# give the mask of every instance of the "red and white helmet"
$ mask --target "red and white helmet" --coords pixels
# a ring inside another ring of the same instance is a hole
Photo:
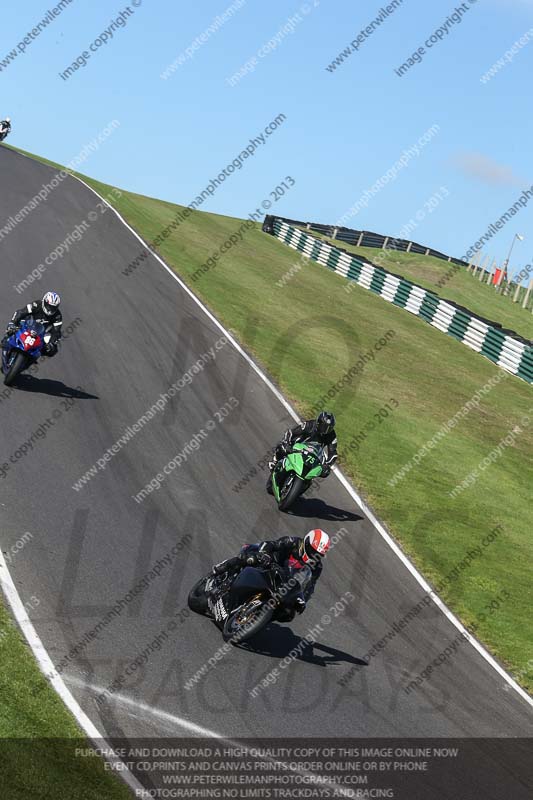
[[[323,557],[329,548],[330,544],[330,537],[326,532],[320,529],[313,529],[306,534],[303,541],[303,554],[302,559],[304,562],[310,559],[314,559],[318,556]]]
[[[55,292],[48,291],[50,292],[46,292],[42,299],[42,307],[45,314],[49,316],[59,307],[60,303],[60,296]]]

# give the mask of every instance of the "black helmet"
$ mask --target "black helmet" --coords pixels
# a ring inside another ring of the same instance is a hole
[[[322,411],[318,416],[316,421],[317,427],[317,432],[321,435],[325,435],[329,433],[334,429],[335,425],[335,418],[333,414],[326,411]]]

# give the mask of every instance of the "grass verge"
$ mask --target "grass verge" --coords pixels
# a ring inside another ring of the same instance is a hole
[[[304,231],[313,236],[354,254],[363,256],[368,260],[388,271],[398,274],[445,299],[453,301],[465,307],[476,314],[496,322],[528,339],[533,339],[533,313],[512,301],[511,296],[504,296],[496,292],[493,286],[482,283],[463,267],[453,274],[441,289],[438,285],[439,280],[444,279],[454,265],[434,257],[366,247],[360,247],[335,240],[314,231]]]
[[[0,603],[0,718],[0,756],[2,761],[0,782],[10,800],[39,800],[52,797],[56,800],[125,800],[132,796],[123,782],[104,769],[103,760],[94,757],[80,758],[75,756],[74,748],[89,746],[72,717],[37,667],[25,641],[6,610]]]

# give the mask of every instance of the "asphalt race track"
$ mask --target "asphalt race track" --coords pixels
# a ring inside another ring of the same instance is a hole
[[[42,360],[37,373],[22,378],[16,391],[0,392],[3,447],[1,489],[2,549],[10,555],[11,576],[55,665],[159,562],[160,574],[68,662],[62,675],[80,704],[105,736],[181,736],[212,732],[225,737],[264,736],[473,737],[532,736],[532,708],[502,679],[470,644],[463,642],[452,657],[417,688],[406,694],[405,688],[459,633],[434,604],[430,604],[365,664],[365,654],[425,596],[421,588],[334,476],[323,483],[320,493],[300,502],[293,514],[280,514],[264,489],[265,473],[261,472],[237,494],[232,488],[293,421],[282,405],[231,344],[222,345],[212,360],[78,492],[75,483],[223,334],[154,257],[127,278],[120,271],[140,253],[141,244],[110,210],[103,214],[97,196],[70,177],[0,242],[2,281],[1,318],[7,322],[14,309],[52,288],[61,294],[65,325],[78,320],[55,360]],[[304,532],[319,525],[332,534],[347,529],[328,556],[322,580],[306,613],[289,626],[274,624],[251,645],[232,649],[189,690],[184,685],[223,644],[219,630],[206,619],[184,612],[189,587],[217,561],[235,553],[242,543]],[[0,147],[0,227],[51,179],[55,170]],[[40,280],[19,294],[14,288],[93,211],[97,216],[68,254],[49,265]],[[210,432],[142,503],[132,498],[207,425]],[[314,646],[301,647],[300,656],[279,670],[278,679],[252,696],[249,692],[319,623],[322,627]],[[144,651],[146,658],[113,698],[98,704],[95,699]],[[234,397],[239,403],[219,422],[217,412]],[[347,591],[353,594],[339,613],[331,609]],[[183,543],[171,563],[165,561],[177,542]],[[20,448],[34,434],[32,447]]]

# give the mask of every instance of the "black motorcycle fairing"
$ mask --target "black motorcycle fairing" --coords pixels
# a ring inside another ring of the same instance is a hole
[[[246,566],[239,574],[232,584],[229,593],[229,604],[231,609],[238,607],[252,596],[256,594],[266,593],[271,594],[271,580],[269,580],[269,571],[259,569],[255,567]]]

